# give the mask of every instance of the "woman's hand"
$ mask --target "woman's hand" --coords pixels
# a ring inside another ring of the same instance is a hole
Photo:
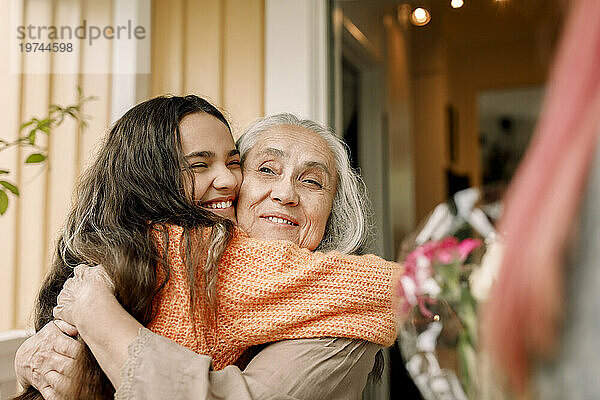
[[[120,372],[128,357],[128,346],[137,336],[142,325],[125,310],[117,300],[114,294],[114,286],[103,266],[90,267],[85,265],[78,265],[74,271],[74,276],[66,281],[57,299],[57,306],[52,310],[55,318],[63,320],[75,326],[81,338],[92,352],[102,369],[116,388],[120,386],[121,382]]]
[[[57,305],[53,310],[53,314],[55,318],[65,321],[72,325],[77,327],[79,322],[100,299],[114,296],[114,286],[105,269],[100,265],[95,267],[91,267],[81,264],[74,268],[74,276],[67,280],[57,298]]]
[[[19,348],[15,357],[15,370],[18,381],[22,387],[35,386],[46,400],[55,400],[68,398],[67,394],[71,387],[71,380],[76,370],[77,364],[76,360],[82,348],[82,344],[71,337],[77,335],[77,331],[75,327],[63,321],[56,320],[47,324],[38,332],[23,343]]]

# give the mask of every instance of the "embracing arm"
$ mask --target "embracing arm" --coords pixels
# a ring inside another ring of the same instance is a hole
[[[92,312],[88,312],[78,323],[79,333],[94,355],[100,366],[116,389],[121,383],[120,371],[127,358],[127,349],[130,343],[136,338],[138,331],[142,326],[136,319],[126,312],[113,295],[97,302]]]
[[[71,337],[77,334],[76,328],[63,321],[57,320],[48,323],[38,332],[23,343],[16,352],[14,363],[15,371],[18,382],[24,388],[31,386],[36,387],[45,399],[52,400],[64,398],[69,391],[71,378],[74,374],[78,365],[77,358],[83,345]]]
[[[126,312],[114,296],[112,283],[102,266],[90,267],[81,264],[74,269],[74,276],[66,281],[63,288],[58,297],[56,306],[53,311],[55,318],[63,320],[75,326],[81,337],[90,349],[104,372],[115,388],[120,385],[120,370],[127,358],[127,347],[136,338],[138,331],[142,326],[136,319]]]
[[[305,339],[282,341],[269,345],[255,357],[243,372],[233,365],[219,371],[212,371],[212,358],[194,352],[147,330],[125,311],[115,298],[103,278],[104,273],[101,267],[78,266],[75,271],[75,276],[67,281],[58,299],[58,305],[54,311],[55,316],[75,325],[84,340],[96,357],[100,365],[118,391],[117,398],[130,399],[178,398],[194,400],[199,399],[299,399],[304,398],[337,399],[359,398],[369,372],[373,366],[374,356],[381,346],[360,340],[337,338]]]
[[[238,235],[232,240],[224,254],[219,267],[218,291],[221,323],[229,329],[219,333],[233,341],[240,340],[252,345],[286,339],[329,336],[363,339],[389,347],[396,339],[395,316],[392,306],[392,284],[394,275],[402,272],[401,266],[372,255],[356,256],[337,252],[319,253],[300,248],[290,241],[263,241]]]
[[[255,356],[244,371],[235,366],[229,366],[219,371],[211,370],[211,357],[198,354],[146,329],[142,329],[129,348],[129,357],[122,371],[122,385],[117,391],[115,398],[120,400],[178,398],[185,400],[199,400],[218,399],[233,400],[276,399],[359,399],[369,372],[373,365],[375,354],[381,347],[365,341],[339,338],[327,338],[288,340],[271,344]]]
[[[279,399],[298,399],[317,398],[326,400],[359,398],[369,373],[373,366],[375,353],[382,347],[366,341],[340,338],[324,338],[291,340],[274,343],[268,346],[255,357],[244,371],[233,365],[219,371],[212,371],[212,358],[194,352],[144,328],[120,306],[114,297],[114,301],[95,301],[88,310],[87,317],[81,318],[77,325],[81,335],[96,357],[100,365],[117,389],[116,399],[149,399],[177,398],[193,400],[223,399],[228,400]]]

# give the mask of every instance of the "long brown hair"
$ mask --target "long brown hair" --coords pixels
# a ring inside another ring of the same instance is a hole
[[[77,264],[103,265],[114,282],[116,297],[125,309],[143,325],[149,324],[153,316],[152,300],[169,278],[170,270],[165,254],[160,255],[152,238],[153,231],[158,231],[168,245],[168,238],[163,224],[181,225],[185,230],[184,259],[190,272],[197,264],[190,251],[192,234],[197,228],[211,227],[209,239],[203,245],[204,249],[194,249],[194,253],[208,254],[205,264],[205,275],[208,301],[213,301],[218,261],[231,235],[232,223],[204,210],[194,202],[190,195],[185,193],[184,188],[188,182],[194,184],[181,149],[179,123],[184,116],[197,112],[209,113],[230,128],[223,114],[204,99],[196,96],[163,96],[146,101],[134,107],[118,120],[108,134],[95,160],[82,176],[76,189],[75,200],[57,244],[53,264],[40,290],[35,308],[35,328],[38,332],[44,325],[53,320],[52,311],[64,282],[73,275],[73,269]],[[86,345],[79,361],[81,374],[75,378],[72,393],[73,397],[89,399],[113,397],[114,389],[106,376],[99,367]],[[31,386],[16,399],[42,399],[40,393]],[[189,273],[191,293],[194,294],[194,273]],[[167,279],[159,282],[158,268]]]

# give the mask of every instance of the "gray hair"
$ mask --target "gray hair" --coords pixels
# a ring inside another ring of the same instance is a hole
[[[320,135],[327,143],[334,156],[337,172],[337,187],[330,215],[327,222],[323,238],[316,250],[323,251],[330,251],[335,250],[343,253],[350,254],[357,251],[364,242],[368,234],[367,213],[369,206],[365,185],[358,173],[354,171],[350,163],[348,147],[344,141],[335,135],[331,129],[313,121],[301,119],[291,113],[282,113],[262,118],[251,124],[237,141],[237,145],[243,162],[247,154],[257,143],[262,133],[278,126],[289,125],[308,129]]]

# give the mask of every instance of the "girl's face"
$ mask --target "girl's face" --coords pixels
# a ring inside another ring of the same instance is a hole
[[[191,194],[194,201],[204,208],[225,218],[236,222],[235,205],[242,180],[241,163],[239,152],[236,147],[232,135],[228,129],[221,121],[209,114],[201,112],[185,115],[179,124],[182,151],[193,176],[193,181],[186,184],[186,192]]]

